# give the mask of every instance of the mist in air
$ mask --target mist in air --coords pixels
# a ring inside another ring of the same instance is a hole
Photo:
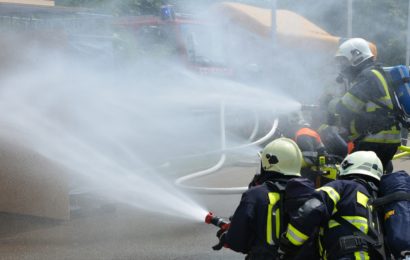
[[[260,124],[265,127],[270,125],[277,116],[299,109],[300,101],[291,94],[294,89],[301,97],[310,94],[315,84],[306,78],[307,72],[301,64],[292,64],[288,58],[266,79],[259,78],[257,72],[261,69],[254,58],[265,56],[269,61],[271,53],[270,48],[262,48],[254,51],[254,55],[248,57],[248,62],[237,58],[244,54],[241,49],[230,48],[229,55],[217,45],[225,40],[224,32],[213,26],[212,44],[204,44],[198,36],[195,40],[201,51],[219,62],[231,60],[233,70],[243,65],[247,70],[238,70],[233,76],[205,74],[199,73],[180,60],[179,54],[161,55],[162,47],[151,53],[133,48],[134,53],[116,52],[118,42],[101,41],[73,34],[47,43],[40,40],[33,44],[32,34],[21,34],[18,30],[7,33],[11,36],[3,42],[10,63],[4,66],[0,82],[1,135],[18,140],[25,146],[68,169],[70,173],[70,188],[72,192],[89,192],[145,210],[202,221],[207,211],[191,199],[189,195],[174,186],[173,181],[191,170],[212,165],[214,159],[222,152],[220,114],[222,105],[225,111],[227,148],[247,143],[257,115]],[[262,147],[250,147],[240,152],[251,156]],[[125,43],[124,32],[113,31],[114,41],[121,37],[121,44]],[[239,39],[248,35],[240,31],[230,36]],[[155,47],[156,41],[146,38],[147,45]],[[285,68],[296,68],[286,73]]]

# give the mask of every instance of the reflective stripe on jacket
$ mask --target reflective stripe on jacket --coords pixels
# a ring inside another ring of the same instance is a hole
[[[393,113],[393,103],[389,91],[389,87],[386,80],[380,71],[376,69],[369,70],[365,70],[358,78],[357,82],[353,86],[341,99],[341,105],[353,114],[362,115],[369,113],[369,115],[372,113],[380,112],[380,109],[390,109]],[[400,130],[394,125],[388,129],[372,134],[367,134],[362,140],[363,142],[386,143],[400,143]],[[356,139],[363,134],[359,133],[356,128],[357,118],[352,118],[348,126],[351,134],[350,139]],[[386,107],[382,108],[371,100],[371,96],[377,96],[376,100]],[[379,120],[383,120],[383,115],[377,119]],[[378,121],[373,123],[378,124]]]
[[[280,223],[284,212],[280,212],[280,209],[276,207],[279,203],[281,199],[281,194],[270,187],[266,182],[277,182],[285,187],[288,179],[275,179],[273,175],[282,175],[277,173],[268,173],[264,173],[271,175],[263,184],[253,187],[243,193],[241,200],[232,217],[230,227],[225,238],[225,242],[232,250],[246,254],[251,253],[254,248],[258,248],[273,255],[277,254],[278,243],[277,242],[281,233],[285,231],[280,229],[281,224],[286,227],[287,223]]]
[[[320,206],[317,206],[308,210],[301,207],[299,211],[299,215],[291,218],[287,230],[286,236],[289,241],[296,246],[300,246],[312,235],[314,231],[320,228],[320,247],[325,258],[329,255],[334,247],[341,237],[352,235],[351,229],[336,221],[334,217],[339,216],[346,220],[363,233],[367,234],[369,229],[368,212],[368,202],[370,195],[366,188],[361,184],[355,181],[345,180],[335,180],[316,190],[313,197],[321,202]],[[368,259],[369,255],[367,251],[359,250],[349,255],[355,259]]]

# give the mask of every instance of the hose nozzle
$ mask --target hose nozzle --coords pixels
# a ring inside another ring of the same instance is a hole
[[[210,212],[206,215],[205,219],[205,223],[210,224],[212,224],[222,229],[228,230],[230,223],[222,218],[215,216],[214,216],[212,212]]]
[[[310,104],[302,104],[301,109],[303,111],[314,111],[319,109],[319,106],[318,105]]]

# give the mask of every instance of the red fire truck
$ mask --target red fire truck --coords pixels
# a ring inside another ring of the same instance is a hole
[[[201,74],[210,74],[216,76],[233,76],[233,70],[227,67],[222,47],[217,41],[215,26],[206,21],[196,18],[191,15],[181,14],[175,13],[171,6],[167,5],[161,8],[160,15],[156,16],[152,15],[144,16],[125,17],[117,19],[114,26],[117,40],[115,45],[119,53],[130,58],[142,58],[147,57],[154,58],[157,56],[163,58],[169,58],[180,61],[189,68]]]

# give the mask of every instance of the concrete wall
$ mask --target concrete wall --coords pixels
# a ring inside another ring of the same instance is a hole
[[[55,163],[18,143],[17,139],[6,136],[0,136],[0,212],[14,213],[48,218],[65,220],[69,219],[69,206],[68,183],[64,169]]]

